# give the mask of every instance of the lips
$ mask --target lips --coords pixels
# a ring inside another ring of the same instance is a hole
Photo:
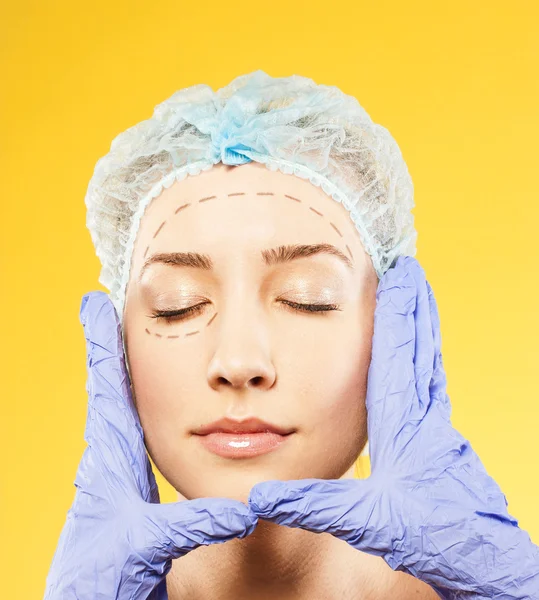
[[[223,418],[219,420],[204,426],[194,431],[195,435],[207,435],[213,433],[234,433],[238,434],[249,433],[274,433],[283,436],[293,433],[296,429],[277,426],[263,421],[257,418],[250,418],[239,421],[228,418]]]
[[[200,428],[194,432],[204,447],[212,453],[225,458],[252,458],[276,450],[294,433],[295,429],[282,427],[267,423],[255,418],[239,421],[225,418]]]

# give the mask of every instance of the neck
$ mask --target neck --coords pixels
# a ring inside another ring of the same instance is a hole
[[[319,590],[323,579],[332,571],[336,561],[335,545],[345,543],[327,534],[317,534],[299,529],[285,527],[260,520],[255,531],[245,538],[232,540],[226,543],[200,547],[181,558],[173,561],[172,569],[167,578],[169,600],[189,597],[195,600],[214,597],[235,599],[268,598],[289,598],[320,597],[310,594],[309,590]]]

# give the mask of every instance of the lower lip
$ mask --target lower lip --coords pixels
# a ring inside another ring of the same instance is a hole
[[[262,455],[277,449],[292,434],[282,435],[271,432],[263,432],[259,433],[246,433],[242,434],[234,433],[214,433],[198,436],[201,442],[207,449],[213,453],[226,458],[247,458]]]

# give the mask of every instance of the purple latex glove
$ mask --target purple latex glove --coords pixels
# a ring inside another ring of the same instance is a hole
[[[88,444],[77,471],[75,500],[68,513],[46,582],[45,600],[102,600],[167,599],[165,575],[171,570],[172,559],[180,557],[200,546],[225,542],[234,538],[242,538],[254,531],[258,519],[244,503],[230,499],[206,498],[159,505],[159,493],[143,440],[143,433],[131,394],[129,378],[126,368],[120,326],[115,310],[108,296],[102,292],[93,292],[83,297],[80,316],[87,342],[88,390],[88,410],[85,438]]]
[[[452,427],[450,419],[451,407],[446,391],[446,377],[442,363],[439,315],[432,291],[418,262],[413,257],[399,257],[395,266],[387,271],[378,286],[373,343],[366,401],[372,476],[366,479],[274,481],[259,483],[252,488],[248,504],[262,519],[319,533],[329,533],[345,541],[358,550],[381,557],[393,570],[405,572],[427,583],[445,599],[539,599],[539,549],[508,512],[506,498],[495,481],[490,477],[468,441]]]

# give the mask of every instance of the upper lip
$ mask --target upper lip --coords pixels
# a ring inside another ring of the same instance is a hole
[[[223,418],[195,430],[194,433],[198,435],[206,435],[212,433],[254,433],[269,432],[286,435],[296,430],[291,428],[280,427],[263,421],[257,418],[251,418],[239,421],[228,418]]]

